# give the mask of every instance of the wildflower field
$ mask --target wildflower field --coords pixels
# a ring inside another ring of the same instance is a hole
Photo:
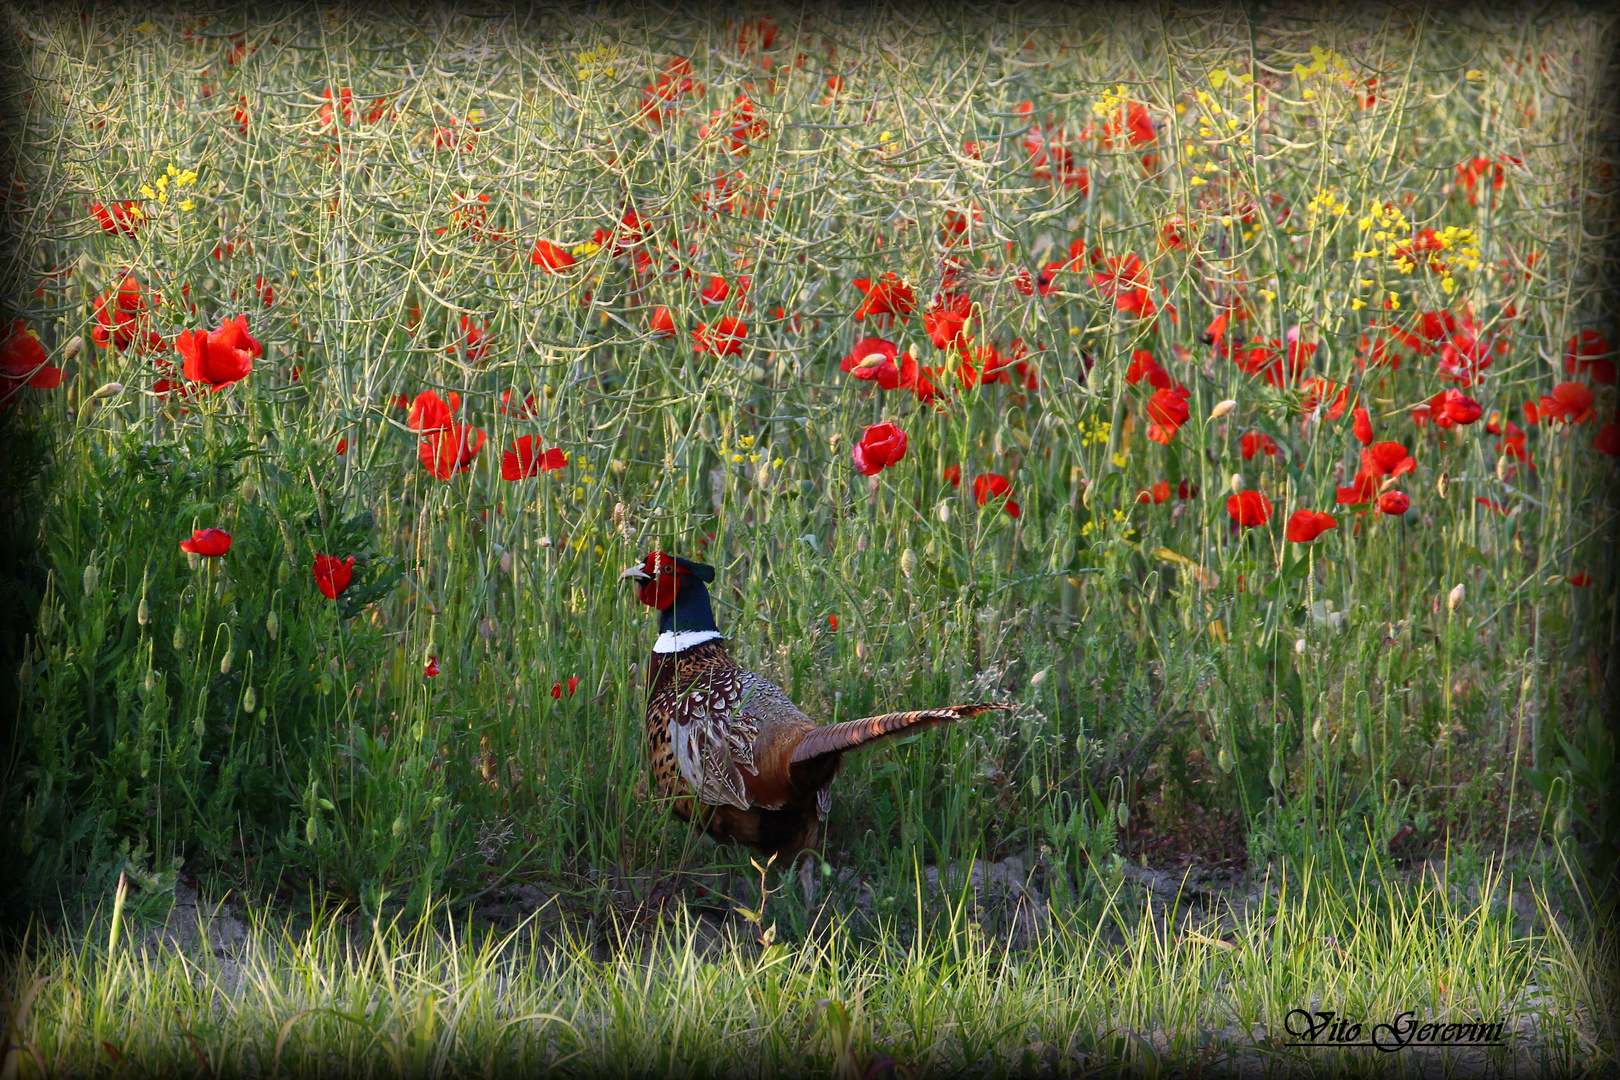
[[[270,907],[348,911],[370,926],[535,885],[597,927],[701,901],[724,879],[757,923],[763,958],[682,971],[734,1011],[818,999],[816,1065],[859,1075],[871,1032],[946,1005],[884,978],[942,963],[997,1035],[951,1034],[938,1067],[1008,1069],[1082,1051],[1022,1029],[1066,1000],[1098,1025],[1170,1025],[1170,1045],[1197,1055],[1220,1016],[1173,1011],[1174,978],[1266,980],[1263,938],[1159,938],[1119,905],[1133,867],[1288,869],[1328,895],[1345,965],[1392,957],[1425,993],[1495,1009],[1538,970],[1571,1016],[1613,991],[1585,980],[1598,933],[1515,935],[1491,884],[1461,913],[1386,883],[1427,858],[1487,881],[1512,875],[1584,912],[1611,894],[1620,814],[1612,797],[1617,463],[1615,244],[1620,138],[1612,13],[1303,9],[1252,19],[1236,8],[731,12],[285,9],[260,15],[18,4],[6,12],[0,413],[8,504],[0,709],[12,724],[0,797],[7,909],[54,917],[118,899],[120,919],[162,918],[180,881]],[[703,843],[647,790],[643,673],[654,631],[617,573],[656,548],[715,565],[717,615],[735,654],[823,722],[960,700],[1018,705],[848,760],[836,785],[820,879],[831,898],[865,893],[849,942],[879,941],[832,991],[798,945],[813,917],[791,890],[764,899],[745,853]],[[1018,859],[1071,946],[1108,920],[1168,950],[1154,978],[1062,949],[1051,970],[1135,987],[1129,1016],[962,953],[957,917],[923,900],[922,869]],[[192,1046],[160,1032],[177,997],[110,955],[101,975],[35,941],[32,1043],[71,1057],[89,1021],[62,987],[85,979],[152,1002],[154,1060],[193,1069]],[[553,957],[546,978],[574,1013],[524,1044],[517,1071],[592,1053],[579,1008],[620,1017],[634,973]],[[319,1069],[321,1036],[289,1033],[298,995],[281,985],[256,1005],[263,1055],[219,1068],[261,1072],[290,1045]],[[477,1073],[502,1059],[497,1010],[487,1032],[418,1062],[437,1026],[394,1065]],[[1319,967],[1229,1015],[1263,1027],[1349,971]],[[1571,1024],[1563,1061],[1614,1060],[1616,1036]],[[1280,918],[1275,939],[1324,940],[1315,907]],[[1146,1060],[1140,1041],[1085,1043],[1091,1061]],[[757,1037],[763,1061],[800,1062],[786,1033]],[[442,979],[443,954],[394,942]],[[305,967],[350,963],[312,942]]]

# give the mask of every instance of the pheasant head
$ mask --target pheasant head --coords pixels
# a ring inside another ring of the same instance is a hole
[[[659,611],[660,638],[654,648],[654,652],[677,652],[687,647],[720,638],[706,586],[715,579],[715,568],[656,550],[648,554],[643,561],[624,570],[619,577],[637,585],[639,598],[642,603]]]

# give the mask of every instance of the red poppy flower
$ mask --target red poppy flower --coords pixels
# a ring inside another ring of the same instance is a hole
[[[1111,298],[1119,310],[1144,317],[1152,316],[1157,310],[1151,298],[1152,280],[1141,257],[1132,252],[1120,257],[1109,257],[1104,260],[1105,270],[1091,274],[1092,284],[1104,298]]]
[[[1508,511],[1507,507],[1495,500],[1483,497],[1476,497],[1475,502],[1500,515],[1506,515]]]
[[[655,337],[668,338],[675,336],[676,330],[672,313],[666,306],[661,305],[656,307],[649,317],[649,328]]]
[[[719,356],[740,354],[742,342],[747,334],[747,325],[737,317],[727,316],[718,320],[712,327],[708,324],[701,324],[692,334],[695,353],[710,353]]]
[[[1400,516],[1405,514],[1410,507],[1410,499],[1405,493],[1398,490],[1391,490],[1379,495],[1377,502],[1378,512],[1393,516]]]
[[[182,551],[212,558],[224,555],[231,546],[232,538],[229,533],[217,528],[194,530],[191,539],[182,541],[178,544]]]
[[[1593,449],[1602,454],[1609,456],[1620,456],[1620,423],[1611,421],[1603,424],[1593,442]]]
[[[1330,419],[1340,419],[1350,404],[1349,387],[1325,378],[1318,377],[1301,383],[1302,396],[1300,408],[1305,413],[1317,408],[1319,404],[1325,404],[1325,415]]]
[[[45,351],[34,331],[22,320],[16,320],[4,342],[0,344],[0,403],[8,403],[23,385],[43,389],[55,388],[63,381],[63,369],[49,365]]]
[[[892,315],[905,318],[915,310],[916,302],[912,289],[892,272],[886,272],[877,280],[855,279],[853,283],[864,295],[864,299],[855,311],[853,317],[859,322],[869,315]]]
[[[448,429],[452,424],[452,412],[459,407],[460,399],[458,392],[450,391],[448,404],[433,391],[422,391],[415,399],[410,408],[406,423],[408,428],[424,435]]]
[[[348,450],[349,443],[346,437],[341,437],[337,445],[335,451],[335,456],[344,456]]]
[[[458,321],[463,339],[461,343],[447,346],[445,351],[453,357],[463,355],[468,363],[480,363],[488,355],[489,345],[487,324],[474,324],[469,316],[463,314]]]
[[[574,696],[581,679],[576,676],[570,678],[566,681],[567,689],[567,693],[569,697]],[[559,700],[563,697],[564,685],[560,682],[555,682],[550,693],[552,697]]]
[[[724,278],[719,276],[711,276],[708,283],[700,292],[701,303],[708,305],[717,305],[724,302],[730,291],[730,286]]]
[[[446,429],[434,432],[419,444],[419,459],[423,467],[437,479],[447,481],[456,473],[465,471],[471,467],[486,439],[486,433],[479,428],[453,423]]]
[[[138,341],[141,349],[160,349],[165,345],[162,337],[148,329],[147,303],[141,284],[133,275],[126,275],[116,289],[108,289],[93,300],[93,310],[97,325],[92,329],[91,338],[98,347],[123,351]],[[154,296],[154,303],[160,298]]]
[[[436,656],[430,656],[424,665],[424,677],[431,678],[438,676],[441,672],[441,668]]]
[[[132,237],[136,235],[144,221],[145,215],[138,201],[125,201],[107,204],[96,202],[91,206],[91,212],[105,233]]]
[[[1539,426],[1540,413],[1538,404],[1534,401],[1525,401],[1522,406],[1522,412],[1527,425],[1532,426]],[[1500,431],[1493,431],[1492,434],[1500,434]]]
[[[1359,505],[1372,501],[1378,494],[1379,481],[1377,477],[1365,471],[1360,471],[1355,476],[1352,484],[1348,486],[1337,486],[1336,491],[1336,503],[1340,505]]]
[[[1503,438],[1496,443],[1496,452],[1525,462],[1531,469],[1535,468],[1526,447],[1527,437],[1525,433],[1510,421],[1504,421],[1505,432]]]
[[[937,296],[924,315],[924,327],[935,347],[943,350],[959,344],[966,344],[965,326],[971,316],[972,302],[970,297],[961,292],[948,297]]]
[[[1271,503],[1259,491],[1245,490],[1229,497],[1226,504],[1229,516],[1241,527],[1256,527],[1264,524],[1269,520],[1272,510]]]
[[[1170,486],[1168,481],[1159,481],[1150,489],[1145,489],[1138,492],[1137,503],[1145,503],[1160,504],[1168,500],[1170,496]]]
[[[1148,350],[1138,349],[1132,351],[1132,360],[1125,377],[1127,384],[1135,385],[1145,378],[1149,384],[1157,389],[1169,389],[1173,383],[1169,374],[1156,360]]]
[[[213,392],[243,379],[252,371],[254,359],[262,355],[262,345],[248,333],[246,315],[239,315],[236,319],[226,321],[216,330],[208,332],[184,331],[176,338],[175,347],[184,359],[182,373],[187,380],[208,383]]]
[[[1325,512],[1300,509],[1290,516],[1285,528],[1285,535],[1289,541],[1297,543],[1308,543],[1313,541],[1325,531],[1336,528],[1337,522],[1333,516]]]
[[[1583,384],[1574,382],[1561,382],[1553,387],[1551,395],[1543,395],[1540,400],[1539,411],[1542,421],[1562,420],[1571,423],[1585,423],[1594,421],[1596,417],[1593,407],[1594,397],[1593,391]]]
[[[1583,571],[1573,576],[1566,577],[1567,583],[1573,586],[1581,588],[1591,587],[1592,579],[1589,574]]]
[[[915,382],[916,364],[912,360],[910,364],[911,379],[907,380],[898,359],[900,355],[897,346],[883,339],[873,337],[864,339],[857,343],[840,363],[840,370],[862,380],[876,380],[882,389],[889,390],[911,386]]]
[[[499,411],[503,415],[513,415],[521,419],[533,419],[537,414],[537,407],[533,394],[526,395],[521,402],[514,404],[512,399],[513,391],[510,389],[503,391]]]
[[[1187,402],[1191,392],[1183,385],[1157,389],[1147,402],[1147,411],[1150,422],[1147,436],[1150,440],[1167,446],[1180,428],[1191,417]]]
[[[961,469],[959,465],[953,465],[945,468],[942,474],[943,478],[949,482],[954,487],[960,487],[961,481]]]
[[[1374,438],[1369,411],[1363,407],[1357,407],[1354,411],[1352,429],[1355,436],[1364,446],[1370,445]]]
[[[907,437],[901,429],[892,423],[880,423],[866,428],[861,440],[852,447],[851,455],[855,468],[864,475],[873,475],[896,463],[904,457],[907,447]]]
[[[567,465],[566,453],[559,448],[553,448],[540,452],[536,452],[537,441],[533,435],[526,435],[512,442],[510,449],[503,452],[502,475],[505,480],[514,481],[536,475],[541,472],[561,469]]]
[[[1564,357],[1564,369],[1570,376],[1588,372],[1593,382],[1603,385],[1613,385],[1616,381],[1616,371],[1608,341],[1602,334],[1591,330],[1584,330],[1570,338],[1566,345]]]
[[[1438,428],[1447,429],[1459,424],[1464,425],[1473,423],[1483,415],[1483,408],[1478,402],[1454,389],[1448,389],[1437,394],[1428,402],[1412,410],[1411,415],[1415,423],[1420,427],[1425,426],[1431,418]]]
[[[548,273],[559,274],[576,264],[575,257],[567,250],[548,240],[540,239],[536,243],[530,257],[531,263],[542,267]]]
[[[1011,487],[1010,482],[1004,475],[991,473],[978,475],[973,482],[974,497],[978,505],[982,507],[992,498],[1008,495]],[[1021,511],[1017,502],[1008,497],[1005,508],[1009,516],[1016,518],[1020,516]]]
[[[1278,447],[1274,439],[1267,434],[1260,432],[1247,432],[1240,438],[1240,452],[1244,460],[1250,460],[1257,454],[1262,454],[1268,457],[1278,454]]]
[[[324,554],[315,554],[313,572],[318,589],[329,599],[335,599],[348,588],[352,578],[355,559],[353,555],[344,560]]]
[[[322,91],[325,102],[319,110],[319,126],[323,128],[335,127],[332,89],[328,88]],[[338,103],[345,124],[352,125],[354,117],[353,104],[353,94],[350,88],[340,88]]]
[[[1485,157],[1475,157],[1456,166],[1455,172],[1456,186],[1465,192],[1471,205],[1477,205],[1476,182],[1486,174],[1490,174],[1490,187],[1493,192],[1503,188],[1505,176],[1501,160],[1495,161]]]
[[[1402,444],[1394,442],[1380,442],[1365,448],[1361,454],[1361,471],[1373,477],[1397,476],[1415,470],[1415,461]]]

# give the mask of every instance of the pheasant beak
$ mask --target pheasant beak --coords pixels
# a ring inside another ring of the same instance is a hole
[[[632,580],[637,582],[644,583],[652,580],[651,576],[646,573],[642,565],[638,563],[627,568],[618,577],[618,581]]]

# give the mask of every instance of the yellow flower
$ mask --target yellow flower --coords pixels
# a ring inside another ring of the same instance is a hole
[[[1366,306],[1366,302],[1358,298],[1351,298],[1350,305],[1353,311],[1358,311]]]
[[[879,139],[879,143],[888,143],[893,137],[892,132],[888,130],[880,132]]]
[[[1389,305],[1392,310],[1399,310],[1400,306],[1400,302],[1397,293],[1392,291],[1388,293],[1388,299]]]
[[[1257,292],[1268,301],[1274,300],[1277,294],[1273,291],[1265,288],[1257,289]]]

